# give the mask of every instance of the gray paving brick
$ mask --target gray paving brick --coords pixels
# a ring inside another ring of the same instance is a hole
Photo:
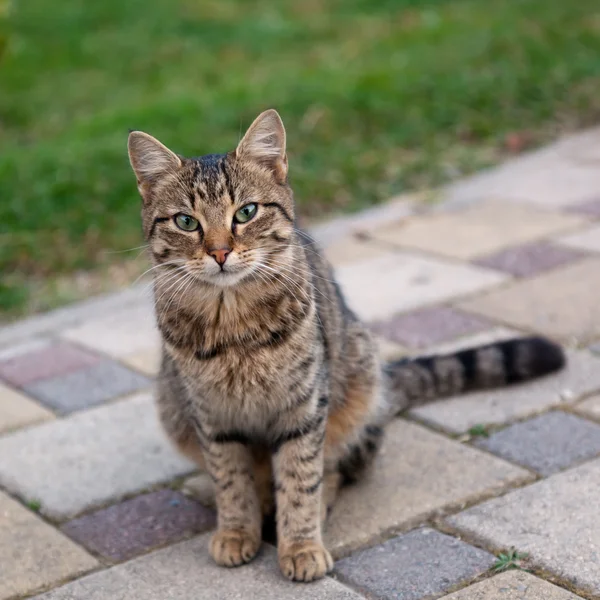
[[[81,512],[192,471],[193,465],[178,455],[167,440],[159,424],[152,398],[148,394],[93,409],[8,435],[0,439],[0,485],[25,499],[41,501],[42,512],[54,518],[63,519]]]
[[[511,426],[493,434],[489,438],[477,440],[476,444],[506,459],[528,467],[546,476],[557,472],[572,465],[600,454],[600,426],[589,421],[567,413],[556,411]]]
[[[515,419],[524,418],[542,412],[546,409],[576,400],[600,388],[600,360],[586,352],[568,352],[567,367],[560,372],[528,383],[486,391],[468,394],[440,400],[412,410],[410,413],[429,423],[455,433],[461,433],[478,424],[503,424]]]
[[[448,523],[459,531],[495,548],[504,549],[515,547],[518,551],[530,553],[529,562],[535,567],[541,568],[559,577],[577,589],[597,595],[600,590],[600,512],[597,507],[600,496],[600,458],[553,476],[547,479],[474,507],[447,519]]]
[[[340,583],[328,578],[307,585],[290,582],[284,579],[278,569],[275,549],[264,545],[258,557],[250,564],[233,569],[217,567],[208,556],[208,535],[203,535],[81,579],[36,598],[36,600],[270,600],[278,599],[295,600],[360,600],[361,596]]]
[[[178,541],[191,534],[207,531],[215,525],[216,519],[215,512],[173,490],[161,490],[142,495],[63,524],[61,531],[85,547],[111,560],[122,561],[136,556],[153,548]]]
[[[350,557],[339,562],[334,570],[343,580],[372,597],[384,600],[416,600],[442,594],[460,583],[471,579],[488,570],[494,564],[494,556],[452,537],[440,533],[431,529],[426,528],[416,530],[364,551],[356,553]]]
[[[25,386],[25,391],[47,406],[62,414],[68,414],[72,412],[97,405],[116,397],[137,391],[150,385],[151,380],[142,375],[114,362],[108,360],[94,366],[64,375],[30,384]]]

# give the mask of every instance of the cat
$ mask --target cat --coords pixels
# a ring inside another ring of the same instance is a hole
[[[322,526],[341,485],[356,480],[368,468],[381,445],[385,424],[401,411],[442,396],[525,381],[560,369],[566,361],[561,347],[539,336],[504,341],[443,356],[424,356],[381,365],[373,335],[348,308],[328,263],[312,240],[297,228],[293,194],[289,185],[285,128],[276,110],[267,110],[257,117],[232,153],[183,159],[147,133],[131,131],[128,142],[129,157],[142,199],[142,223],[153,264],[156,318],[163,342],[157,399],[160,417],[166,432],[181,452],[208,472],[215,484],[218,524],[208,551],[218,565],[233,567],[249,562],[260,548],[262,518],[276,511],[278,558],[282,573],[291,580],[309,581],[324,577],[333,567],[332,557],[322,543]]]

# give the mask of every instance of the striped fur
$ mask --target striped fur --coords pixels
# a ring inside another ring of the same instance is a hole
[[[294,203],[287,179],[285,131],[277,113],[268,110],[253,123],[235,152],[192,159],[178,157],[150,136],[133,131],[128,148],[143,200],[143,227],[154,265],[154,287],[157,322],[163,338],[163,359],[158,385],[158,407],[165,430],[180,450],[207,470],[215,484],[218,526],[209,549],[217,564],[235,566],[250,561],[259,549],[263,517],[275,511],[280,568],[289,579],[308,581],[324,576],[332,567],[331,556],[322,543],[322,524],[342,482],[356,479],[371,462],[381,444],[386,423],[402,410],[443,395],[519,382],[557,370],[564,362],[562,351],[549,341],[535,338],[505,342],[444,357],[424,357],[381,366],[371,333],[346,306],[329,265],[311,239],[295,227]],[[250,202],[257,206],[255,216],[242,224],[234,215]],[[185,213],[198,226],[189,231],[178,229],[176,216]],[[215,253],[228,254],[225,262],[216,262]]]

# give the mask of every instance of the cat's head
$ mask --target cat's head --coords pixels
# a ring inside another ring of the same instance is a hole
[[[267,110],[258,116],[234,151],[221,155],[212,155],[190,159],[179,156],[148,134],[137,131],[130,133],[128,145],[130,161],[137,178],[138,188],[143,200],[142,215],[144,233],[155,264],[165,264],[179,268],[203,282],[220,287],[236,285],[248,277],[269,273],[271,258],[289,247],[295,220],[292,192],[287,182],[287,163],[284,126],[276,110]]]

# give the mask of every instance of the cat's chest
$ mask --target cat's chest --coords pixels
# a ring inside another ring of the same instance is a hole
[[[190,386],[196,389],[199,395],[217,399],[247,399],[263,397],[267,395],[279,395],[285,392],[289,359],[284,354],[263,349],[246,352],[242,349],[226,350],[213,356],[189,355],[180,361],[182,371]]]

